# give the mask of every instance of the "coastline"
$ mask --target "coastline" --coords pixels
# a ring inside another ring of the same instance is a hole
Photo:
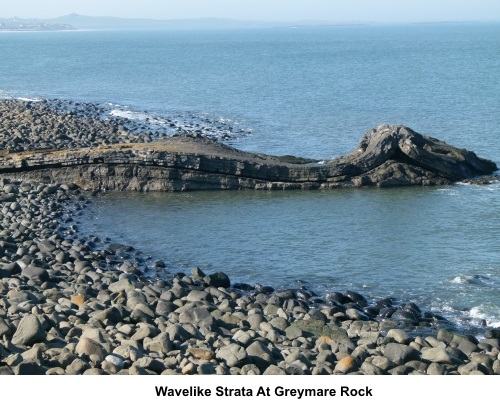
[[[484,339],[457,333],[446,320],[412,303],[400,303],[388,298],[375,303],[352,291],[345,291],[321,297],[306,289],[274,291],[273,287],[232,284],[228,276],[220,271],[206,275],[196,267],[190,275],[179,273],[155,281],[144,278],[145,259],[132,247],[123,245],[118,241],[103,241],[82,235],[73,220],[90,203],[75,184],[40,183],[32,180],[16,180],[18,173],[1,180],[0,203],[3,229],[0,233],[0,338],[0,374],[279,374],[283,375],[320,374],[500,374],[500,330],[487,328]],[[165,265],[158,260],[156,270],[161,273]],[[31,153],[28,148],[15,153]],[[126,136],[122,134],[113,131],[115,137]],[[149,136],[131,133],[127,136]],[[76,142],[76,138],[60,142]]]
[[[86,32],[103,31],[98,29],[82,28],[72,28],[70,29],[37,29],[31,29],[33,30],[28,29],[24,30],[20,29],[0,29],[0,34],[3,33],[52,33],[50,32],[58,33],[62,32],[66,33],[71,32]]]

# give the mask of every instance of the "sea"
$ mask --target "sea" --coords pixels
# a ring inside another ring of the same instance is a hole
[[[0,32],[0,98],[53,99],[99,104],[109,117],[124,117],[152,127],[156,132],[168,134],[167,122],[212,136],[240,149],[278,155],[293,155],[325,160],[348,154],[367,130],[382,123],[401,124],[500,163],[500,23],[464,23],[396,24],[263,28],[222,30],[169,30],[29,32]],[[479,186],[462,184],[443,187],[309,191],[244,191],[165,193],[106,193],[96,196],[78,221],[82,232],[132,245],[153,260],[164,260],[170,273],[189,272],[196,265],[206,272],[224,271],[233,282],[268,285],[279,289],[305,287],[318,292],[356,290],[370,299],[389,297],[414,302],[423,309],[438,312],[466,330],[486,321],[488,326],[500,327],[500,183]]]

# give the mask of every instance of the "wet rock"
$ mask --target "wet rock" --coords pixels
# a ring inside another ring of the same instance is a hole
[[[485,331],[484,335],[486,339],[500,339],[500,328],[495,328],[497,329],[490,329]]]
[[[361,305],[367,305],[367,301],[365,297],[358,293],[353,291],[348,291],[350,290],[346,291],[345,296],[349,298],[352,302],[355,302]]]
[[[346,314],[349,319],[355,320],[368,321],[370,318],[365,314],[361,311],[358,310],[354,308],[350,308],[346,310]]]
[[[230,286],[230,280],[228,276],[224,273],[222,272],[218,272],[208,275],[203,278],[203,281],[210,286],[216,287],[229,288]]]

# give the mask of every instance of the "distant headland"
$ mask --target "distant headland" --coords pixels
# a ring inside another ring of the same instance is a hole
[[[288,28],[366,25],[366,23],[354,22],[339,22],[323,20],[279,21],[259,21],[241,20],[226,18],[204,18],[182,19],[155,19],[123,18],[103,16],[87,16],[73,13],[59,17],[44,19],[22,18],[17,17],[11,18],[0,18],[0,31],[57,31],[80,30],[126,30],[185,29],[193,30],[200,29],[240,29],[263,28]]]

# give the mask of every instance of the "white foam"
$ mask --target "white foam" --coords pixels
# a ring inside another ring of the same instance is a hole
[[[21,97],[17,97],[17,99],[21,101],[32,102],[39,102],[43,100],[39,98],[33,98]]]
[[[463,276],[458,276],[451,280],[451,283],[460,284],[464,284],[467,280],[467,278]]]
[[[146,114],[142,113],[135,112],[128,110],[122,110],[114,109],[108,114],[117,117],[129,119],[134,120],[147,120],[145,119],[149,117]]]
[[[445,303],[444,304],[434,305],[431,306],[431,311],[442,312],[452,313],[456,313],[457,310],[450,305]]]
[[[128,110],[122,110],[114,109],[109,112],[109,115],[112,115],[114,117],[125,118],[130,120],[139,121],[145,121],[149,120],[150,124],[162,124],[165,122],[155,118],[148,114],[141,112],[134,111]]]
[[[124,118],[136,121],[147,121],[151,125],[164,125],[169,123],[165,120],[160,119],[148,114],[143,112],[139,112],[128,110],[113,109],[109,113],[109,115],[116,117]]]
[[[499,311],[487,310],[482,304],[478,306],[474,307],[469,311],[469,315],[474,319],[481,320],[486,320],[488,327],[500,327],[500,315]],[[492,313],[496,311],[498,313]]]

